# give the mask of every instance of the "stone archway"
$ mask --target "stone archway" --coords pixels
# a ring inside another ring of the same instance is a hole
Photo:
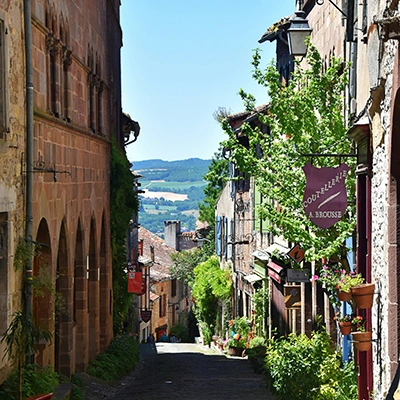
[[[33,316],[36,323],[39,328],[50,332],[54,337],[55,333],[54,328],[54,297],[52,293],[54,275],[53,273],[50,235],[47,220],[42,219],[39,225],[35,241],[35,253],[33,261],[33,273],[34,277],[33,290]],[[43,366],[48,364],[53,365],[54,359],[54,339],[52,343],[40,343],[38,347],[38,352],[35,358],[36,363]]]
[[[105,217],[103,213],[101,229],[100,250],[100,350],[104,352],[107,348],[111,337],[112,329],[110,329],[112,318],[112,311],[111,288],[110,284],[111,266],[107,264],[107,250],[110,246],[107,246],[105,228],[106,230],[105,221]]]
[[[100,319],[100,306],[99,302],[100,288],[100,272],[98,262],[96,240],[96,227],[94,218],[92,217],[90,229],[89,246],[88,269],[88,300],[89,332],[89,360],[95,358],[99,351],[100,345],[99,337]]]
[[[74,264],[74,280],[73,303],[74,344],[75,354],[74,353],[75,367],[75,372],[84,372],[88,362],[88,318],[87,314],[88,306],[87,301],[88,295],[87,274],[88,276],[87,261],[84,252],[84,233],[81,225],[81,221],[79,220],[76,231],[75,253]]]
[[[57,262],[56,291],[59,297],[56,301],[56,314],[55,345],[55,371],[69,377],[73,373],[72,368],[73,364],[72,343],[72,328],[73,328],[71,316],[72,306],[72,275],[69,269],[67,238],[64,221],[63,222],[60,231],[59,238]]]

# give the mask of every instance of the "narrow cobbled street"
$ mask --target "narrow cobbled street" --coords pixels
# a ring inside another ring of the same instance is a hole
[[[161,398],[165,400],[218,400],[274,400],[273,396],[269,393],[263,376],[254,372],[249,360],[237,357],[228,357],[201,345],[180,343],[158,343],[154,345],[141,345],[141,362],[137,369],[131,376],[123,380],[110,398],[121,400],[157,400]]]

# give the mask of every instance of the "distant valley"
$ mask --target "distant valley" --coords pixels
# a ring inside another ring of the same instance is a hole
[[[198,204],[202,202],[204,198],[204,189],[207,183],[205,182],[204,177],[208,170],[211,160],[204,160],[196,158],[177,161],[152,160],[136,161],[132,161],[132,169],[138,174],[143,175],[140,179],[141,189],[146,192],[140,196],[139,222],[141,226],[163,237],[164,225],[164,221],[169,219],[176,220],[180,220],[182,228],[188,230],[194,230],[199,208]]]

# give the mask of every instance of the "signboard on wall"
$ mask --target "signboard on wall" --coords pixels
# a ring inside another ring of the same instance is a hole
[[[288,309],[299,309],[301,306],[301,286],[299,285],[286,285],[284,286],[285,308]]]
[[[146,323],[150,321],[152,313],[152,311],[150,310],[141,310],[141,317],[142,321]]]
[[[317,226],[326,229],[332,226],[342,218],[347,207],[347,194],[345,184],[345,180],[349,171],[349,167],[343,162],[339,167],[333,168],[326,167],[320,168],[314,167],[311,163],[307,163],[303,168],[306,178],[306,186],[303,198],[303,204],[304,210],[308,218]]]
[[[310,271],[305,269],[287,269],[287,282],[299,283],[304,282],[310,282]]]

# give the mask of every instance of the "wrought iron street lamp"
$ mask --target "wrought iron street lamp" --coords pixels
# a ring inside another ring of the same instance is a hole
[[[293,19],[291,19],[291,24],[287,32],[288,39],[289,51],[292,56],[305,56],[307,50],[307,46],[305,42],[306,38],[311,35],[312,29],[309,25],[307,19],[305,19],[305,11],[299,10],[295,11],[295,15]]]

